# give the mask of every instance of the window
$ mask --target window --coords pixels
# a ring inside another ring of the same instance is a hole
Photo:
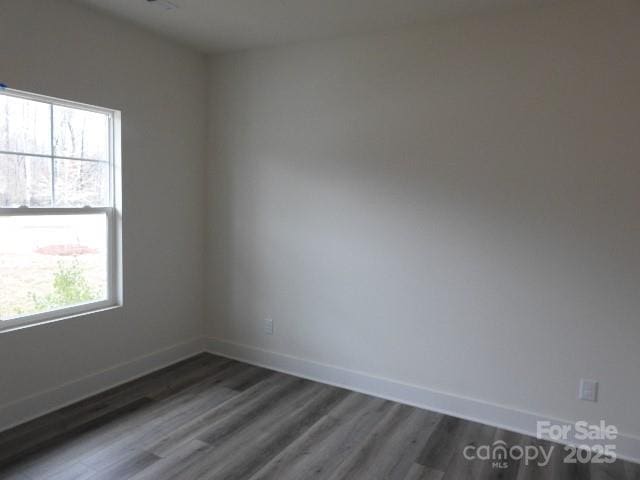
[[[117,305],[119,299],[119,177],[119,112],[11,90],[0,90],[0,330],[64,317]]]

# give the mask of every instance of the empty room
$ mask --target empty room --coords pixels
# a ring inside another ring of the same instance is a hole
[[[0,480],[640,480],[640,0],[0,0]]]

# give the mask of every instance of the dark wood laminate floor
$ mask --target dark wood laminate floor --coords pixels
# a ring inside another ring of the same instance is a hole
[[[612,465],[570,465],[563,463],[564,450],[558,445],[548,466],[542,468],[511,460],[505,468],[494,468],[490,461],[466,461],[461,453],[465,446],[488,444],[498,440],[521,445],[551,445],[522,435],[294,377],[207,354],[202,354],[132,382],[0,434],[0,479],[92,480],[237,479],[261,480],[348,479],[448,480],[473,479],[557,480],[566,479],[640,479],[640,466],[618,460]]]

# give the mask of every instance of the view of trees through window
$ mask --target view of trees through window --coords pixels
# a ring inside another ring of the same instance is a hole
[[[34,100],[0,93],[0,208],[4,210],[0,220],[0,321],[22,316],[105,299],[107,294],[108,219],[106,212],[91,212],[91,207],[110,207],[109,116],[104,113]],[[47,209],[46,214],[35,214],[34,209]],[[65,213],[57,213],[55,209],[66,209]],[[30,207],[26,214],[24,207]]]

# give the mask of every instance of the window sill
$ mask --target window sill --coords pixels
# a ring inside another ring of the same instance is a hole
[[[80,317],[102,313],[122,308],[122,304],[115,304],[103,302],[94,303],[72,307],[64,310],[50,313],[55,316],[48,315],[43,318],[37,318],[36,315],[10,320],[0,321],[0,334],[7,333],[30,328]]]

